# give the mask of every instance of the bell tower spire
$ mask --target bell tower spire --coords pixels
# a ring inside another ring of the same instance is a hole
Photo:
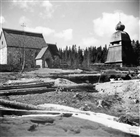
[[[116,26],[115,29],[118,31],[123,31],[125,29],[125,25],[122,24],[120,20],[119,22]]]

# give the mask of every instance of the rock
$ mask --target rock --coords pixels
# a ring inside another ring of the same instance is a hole
[[[91,110],[91,107],[87,104],[86,104],[78,109],[85,111]]]
[[[64,113],[63,112],[62,117],[71,117],[72,115],[72,113]]]
[[[138,78],[140,79],[140,74],[138,74],[137,77]]]
[[[119,117],[118,122],[120,122],[128,124],[132,126],[135,125],[135,126],[139,126],[139,124],[135,122],[133,117],[129,115],[123,115]]]
[[[135,104],[139,103],[139,100],[137,99],[132,100],[135,102],[133,103],[137,103]]]
[[[126,76],[122,79],[124,80],[128,80],[132,79],[132,76],[130,74],[126,74]]]
[[[34,124],[31,126],[30,127],[28,130],[28,131],[32,131],[30,132],[36,131],[36,129],[38,125]]]
[[[56,120],[50,117],[38,117],[40,118],[37,117],[35,118],[30,120],[31,122],[41,124],[50,123],[52,123]]]
[[[82,95],[81,95],[78,93],[77,93],[72,97],[74,98],[78,98],[80,101],[82,99]]]

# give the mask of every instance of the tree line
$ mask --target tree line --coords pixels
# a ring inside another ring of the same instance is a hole
[[[136,41],[133,40],[132,42],[132,46],[134,55],[135,62],[134,63],[135,66],[140,66],[140,44],[138,40]],[[130,56],[131,56],[131,55],[130,54]]]
[[[81,49],[79,45],[78,49],[76,45],[74,45],[71,47],[66,46],[66,48],[62,50],[63,49],[59,49],[59,51],[61,58],[61,63],[63,64],[67,64],[69,67],[74,68],[83,67],[87,67],[91,64],[96,63],[104,63],[106,61],[107,53],[107,45],[106,45],[103,47],[99,46],[101,47],[94,47],[92,46],[85,49]]]
[[[100,46],[98,47],[92,46],[88,47],[85,49],[81,49],[80,46],[78,47],[75,45],[71,46],[73,47],[68,47],[67,45],[65,49],[59,49],[59,51],[61,58],[61,64],[62,64],[70,68],[77,68],[84,67],[84,68],[88,67],[92,64],[99,63],[105,63],[107,57],[108,49],[106,44],[104,47]],[[136,60],[134,64],[132,65],[136,66],[140,66],[140,44],[138,40],[136,41],[133,40],[132,42],[132,46],[133,52],[135,57],[133,58]]]

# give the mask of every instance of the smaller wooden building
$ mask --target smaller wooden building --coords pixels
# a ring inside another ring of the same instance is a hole
[[[39,53],[38,54],[35,59],[36,59],[36,65],[38,65],[42,68],[46,68],[47,67],[51,68],[54,67],[58,67],[58,66],[60,63],[60,59],[57,47],[55,44],[47,44],[47,46],[41,49]]]

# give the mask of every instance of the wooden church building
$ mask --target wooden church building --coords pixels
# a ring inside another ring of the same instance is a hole
[[[116,26],[116,31],[117,32],[113,33],[111,40],[110,45],[108,50],[107,59],[105,63],[108,64],[118,65],[122,67],[123,66],[131,66],[133,63],[133,51],[131,43],[130,37],[128,33],[124,31],[125,27],[120,21]]]
[[[56,66],[55,63],[58,63],[59,57],[58,49],[57,48],[56,44],[50,44],[46,43],[42,34],[40,33],[27,32],[25,31],[15,30],[4,28],[2,28],[2,31],[0,35],[0,64],[16,65],[20,66],[18,65],[22,66],[23,61],[25,58],[25,67],[30,68],[32,68],[38,65],[42,68],[45,67],[50,67]]]

